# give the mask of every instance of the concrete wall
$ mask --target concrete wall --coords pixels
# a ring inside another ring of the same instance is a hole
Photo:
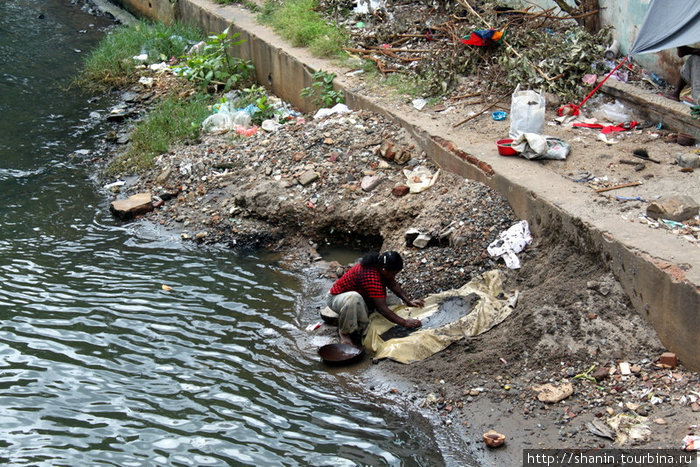
[[[347,104],[353,109],[367,109],[385,114],[406,128],[415,138],[421,149],[431,156],[442,168],[484,183],[505,196],[518,216],[529,221],[533,233],[556,232],[564,239],[574,242],[583,253],[598,255],[614,272],[637,310],[653,325],[665,346],[677,354],[686,367],[700,371],[700,288],[700,277],[692,268],[682,281],[668,271],[673,266],[654,259],[644,252],[649,245],[661,242],[663,233],[647,229],[642,233],[623,230],[635,228],[633,224],[620,226],[619,219],[602,220],[597,212],[586,213],[585,208],[561,199],[559,195],[569,190],[562,182],[546,172],[536,173],[537,167],[529,166],[527,171],[519,170],[512,160],[505,162],[492,150],[462,144],[458,147],[454,142],[458,137],[449,129],[437,129],[399,109],[389,110],[374,99],[357,94],[346,88],[344,92]],[[287,45],[269,30],[255,23],[254,16],[243,10],[231,7],[221,8],[206,0],[119,0],[125,4],[131,4],[131,11],[147,11],[150,17],[168,22],[178,20],[198,26],[208,33],[218,33],[231,24],[247,40],[234,51],[236,55],[254,62],[259,83],[265,85],[281,98],[305,110],[308,104],[299,97],[299,91],[311,84],[311,72],[321,69],[338,73],[338,86],[343,87],[342,72],[331,63],[311,56],[304,50]],[[688,250],[685,258],[693,264],[700,264],[700,259],[694,250]],[[657,245],[658,257],[671,256]],[[612,231],[626,240],[620,242],[607,233]],[[542,180],[546,181],[545,185],[534,188]],[[574,217],[569,212],[583,212]]]

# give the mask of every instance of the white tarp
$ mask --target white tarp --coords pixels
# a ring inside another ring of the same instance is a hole
[[[700,41],[700,0],[652,0],[650,4],[634,43],[628,53],[629,56],[642,53],[650,53],[690,44]]]

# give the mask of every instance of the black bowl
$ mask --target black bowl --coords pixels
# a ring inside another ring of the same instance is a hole
[[[333,343],[325,345],[319,348],[318,352],[323,361],[330,364],[346,364],[354,362],[360,359],[364,352],[363,348],[350,344]]]

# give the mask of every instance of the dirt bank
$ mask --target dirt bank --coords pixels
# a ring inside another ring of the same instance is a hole
[[[485,270],[499,268],[506,272],[508,289],[522,292],[517,308],[508,320],[484,335],[460,341],[423,362],[405,366],[387,360],[362,369],[361,377],[380,394],[429,415],[452,439],[461,440],[445,449],[465,449],[481,461],[502,465],[520,463],[523,447],[614,447],[622,440],[623,430],[612,439],[593,434],[592,421],[606,422],[622,412],[647,427],[640,440],[623,442],[625,446],[680,448],[683,437],[697,430],[700,377],[680,367],[672,370],[658,365],[663,349],[653,330],[630,305],[619,284],[597,257],[581,253],[554,232],[536,241],[520,256],[524,267],[512,271],[486,253],[486,246],[517,220],[503,198],[485,186],[439,170],[402,129],[381,116],[367,112],[355,112],[318,119],[302,115],[273,132],[260,131],[249,137],[228,133],[204,136],[199,144],[180,147],[157,158],[155,168],[120,187],[114,199],[146,191],[165,200],[145,218],[179,232],[184,238],[204,244],[226,244],[233,248],[262,248],[280,251],[289,266],[328,286],[346,265],[324,263],[316,250],[327,244],[343,244],[365,249],[397,249],[404,256],[406,267],[400,277],[410,295],[421,296],[460,286]],[[558,403],[539,402],[534,385],[549,383],[558,386],[571,382],[574,393]],[[434,185],[418,193],[403,194],[421,166],[435,178]],[[491,427],[508,436],[504,448],[486,450],[480,436]],[[431,238],[425,249],[407,245],[406,235],[412,228]],[[493,138],[493,123],[482,125],[482,137]],[[305,325],[319,318],[314,311],[300,318]],[[332,339],[335,331],[325,325],[317,332]],[[595,382],[591,370],[608,369]],[[620,363],[630,363],[630,374],[622,374]],[[311,306],[320,306],[321,296],[310,299]]]

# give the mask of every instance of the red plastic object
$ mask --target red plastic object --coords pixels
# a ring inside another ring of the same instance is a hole
[[[505,156],[510,156],[517,155],[517,153],[511,146],[513,139],[502,139],[497,141],[497,145],[499,154]]]

